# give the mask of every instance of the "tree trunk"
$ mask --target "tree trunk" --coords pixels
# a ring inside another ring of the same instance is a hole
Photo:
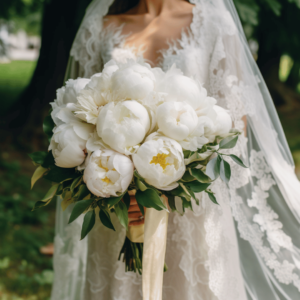
[[[52,102],[56,97],[56,89],[62,86],[71,46],[87,6],[91,0],[54,0],[49,1],[45,1],[42,25],[40,54],[37,65],[29,85],[15,105],[13,106],[2,124],[5,130],[2,134],[9,139],[9,143],[13,142],[23,147],[32,143],[45,144],[45,137],[42,130],[42,123],[45,116],[50,109],[49,102]],[[41,149],[42,145],[36,147]]]
[[[91,0],[63,0],[53,0],[50,2],[45,0],[44,12],[43,16],[41,37],[42,41],[38,62],[30,84],[22,95],[19,100],[13,107],[10,112],[11,113],[8,122],[10,121],[9,128],[18,128],[23,127],[27,120],[37,126],[41,126],[44,108],[55,99],[55,93],[56,89],[62,86],[71,46],[87,6]]]

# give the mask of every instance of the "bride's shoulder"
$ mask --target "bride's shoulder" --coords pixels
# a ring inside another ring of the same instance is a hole
[[[103,23],[104,29],[110,26],[118,27],[126,23],[128,23],[131,21],[132,21],[133,16],[126,13],[122,14],[112,15],[106,15],[103,19]]]

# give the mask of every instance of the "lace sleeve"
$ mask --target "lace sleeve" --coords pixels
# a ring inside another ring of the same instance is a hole
[[[100,54],[101,39],[100,36],[103,29],[103,17],[108,13],[109,7],[113,2],[113,0],[108,0],[106,1],[93,1],[87,9],[86,14],[78,31],[71,49],[70,55],[78,62],[83,71],[83,77],[89,77],[98,72],[102,71],[102,62]]]

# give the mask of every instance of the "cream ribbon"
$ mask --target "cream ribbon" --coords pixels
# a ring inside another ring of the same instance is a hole
[[[163,278],[165,258],[167,234],[168,216],[168,212],[164,210],[162,211],[158,211],[152,208],[147,208],[145,215],[145,225],[130,226],[126,234],[131,241],[135,243],[144,243],[143,252],[143,272],[142,278],[143,300],[162,300],[162,296]],[[162,196],[165,205],[167,204],[166,197]],[[130,191],[129,194],[134,195],[136,191]]]
[[[143,260],[143,279],[142,277],[143,300],[162,300],[162,296],[163,278],[165,258],[167,234],[168,212],[164,210],[162,211],[158,211],[152,208],[148,208],[146,213],[145,220],[144,237]]]

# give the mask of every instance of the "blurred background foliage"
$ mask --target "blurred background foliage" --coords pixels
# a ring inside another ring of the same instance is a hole
[[[0,235],[1,242],[0,253],[0,300],[30,300],[49,299],[53,277],[51,257],[40,254],[40,247],[53,241],[55,202],[50,208],[33,213],[31,209],[35,201],[41,198],[49,186],[50,183],[42,182],[30,191],[30,176],[35,169],[26,153],[47,149],[47,140],[42,130],[42,121],[49,109],[49,102],[54,100],[56,89],[62,85],[71,45],[87,6],[92,0],[10,0],[0,2],[0,26],[3,21],[8,27],[11,34],[22,30],[29,36],[41,36],[40,54],[37,61],[26,61],[14,60],[9,63],[0,64],[1,129],[0,160]],[[299,33],[300,23],[300,0],[234,0],[250,46],[272,95],[284,128],[296,163],[298,174],[300,163],[300,138],[299,134],[300,124],[300,43]]]

